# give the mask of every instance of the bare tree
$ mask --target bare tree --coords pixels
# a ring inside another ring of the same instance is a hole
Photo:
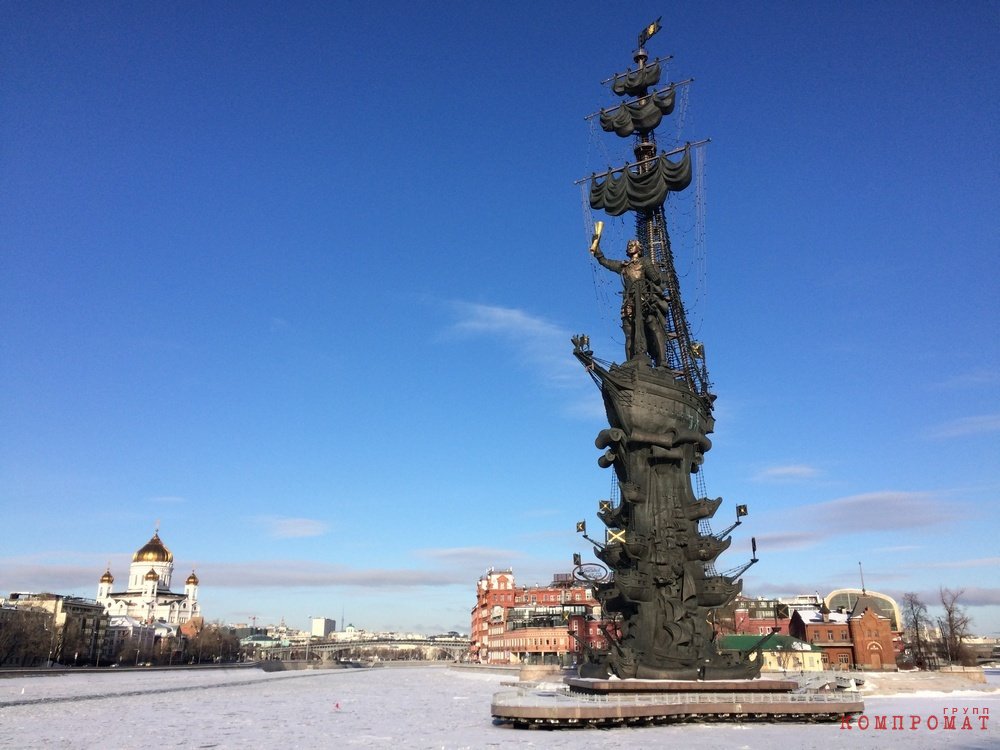
[[[738,632],[737,627],[736,614],[737,604],[741,603],[739,599],[735,599],[727,605],[716,608],[712,610],[712,618],[715,630],[717,634],[734,634]]]
[[[80,618],[71,616],[66,619],[64,626],[60,630],[57,650],[58,654],[57,659],[60,663],[77,665],[81,661],[88,662],[90,654],[90,644],[88,636],[85,632]]]
[[[915,661],[917,666],[923,668],[926,662],[925,651],[928,645],[927,640],[927,629],[931,622],[926,606],[916,593],[908,592],[903,594],[902,607],[903,625],[908,634]]]
[[[50,641],[50,632],[47,628],[47,616],[36,612],[13,609],[4,609],[0,618],[0,665],[33,667],[41,663],[47,654]]]
[[[135,665],[136,666],[141,662],[143,653],[146,649],[143,648],[144,644],[143,640],[134,634],[132,634],[122,642],[116,655],[116,659],[117,663],[129,666]]]
[[[192,638],[187,639],[185,657],[198,663],[207,662],[223,662],[234,661],[238,657],[240,648],[239,640],[228,627],[225,626],[220,622],[207,625]]]
[[[940,600],[945,615],[937,620],[942,634],[942,644],[944,653],[952,663],[963,662],[967,657],[964,641],[968,636],[971,619],[964,607],[959,605],[959,599],[964,593],[964,589],[955,591],[945,588],[940,588]]]

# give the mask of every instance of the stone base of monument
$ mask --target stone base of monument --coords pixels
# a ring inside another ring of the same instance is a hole
[[[526,686],[494,694],[491,709],[495,722],[521,728],[556,728],[629,726],[679,722],[752,721],[779,722],[816,722],[839,721],[844,715],[864,712],[864,704],[860,694],[843,692],[803,692],[795,681],[769,679],[700,681],[586,679],[570,677],[559,688]]]

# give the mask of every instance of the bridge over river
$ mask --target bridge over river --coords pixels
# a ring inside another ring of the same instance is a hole
[[[286,646],[275,646],[263,648],[261,652],[262,658],[286,661],[307,660],[318,658],[324,661],[336,660],[345,653],[363,656],[374,656],[381,650],[398,650],[402,653],[416,649],[423,649],[427,658],[434,658],[431,654],[442,651],[451,661],[460,661],[469,651],[472,642],[464,639],[438,638],[434,639],[380,638],[366,639],[316,642]]]

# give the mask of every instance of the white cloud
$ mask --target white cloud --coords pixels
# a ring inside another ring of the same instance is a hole
[[[183,504],[187,502],[186,498],[179,496],[155,496],[147,499],[148,502],[156,504]]]
[[[941,568],[964,568],[988,566],[991,567],[1000,567],[1000,557],[988,557],[983,558],[963,560],[959,560],[924,564],[920,567]]]
[[[897,545],[895,546],[891,546],[875,548],[871,551],[877,553],[889,553],[911,551],[921,549],[921,545]]]
[[[895,531],[899,529],[940,525],[957,511],[954,503],[949,501],[947,513],[943,509],[945,502],[929,493],[918,492],[883,491],[850,496],[799,508],[799,513],[811,518],[821,528],[830,533],[854,533],[860,531]]]
[[[756,536],[759,551],[763,552],[772,551],[805,549],[813,546],[823,539],[819,532],[776,532],[760,534]]]
[[[507,565],[513,560],[521,558],[523,554],[515,550],[485,547],[460,547],[456,548],[431,548],[416,550],[413,554],[418,557],[444,563],[451,567],[471,567],[484,570],[490,566]]]
[[[459,316],[459,320],[449,328],[451,334],[461,336],[485,336],[499,338],[517,350],[523,360],[538,368],[544,378],[559,385],[581,383],[582,369],[572,356],[571,332],[546,320],[519,309],[475,303],[454,302],[452,306]]]
[[[469,586],[469,574],[458,567],[431,570],[421,569],[357,568],[298,560],[259,560],[236,563],[210,563],[199,567],[199,576],[206,586],[218,588],[279,588],[348,586],[368,589],[397,589],[459,585]]]
[[[905,529],[941,527],[961,511],[954,501],[945,501],[933,494],[918,492],[884,491],[856,495],[795,507],[784,512],[768,533],[756,534],[761,552],[805,549],[829,542],[846,535],[874,532],[898,532]],[[893,552],[917,549],[916,545],[896,545],[877,550],[883,552]]]
[[[266,516],[257,518],[257,523],[264,527],[273,538],[300,538],[321,536],[329,532],[329,524],[322,520],[303,518]]]
[[[965,388],[986,385],[991,385],[1000,383],[1000,372],[983,368],[982,368],[953,376],[937,384],[937,387],[944,388]]]
[[[929,439],[964,437],[1000,431],[1000,414],[988,414],[962,418],[933,427],[925,431],[924,436]]]
[[[753,478],[756,481],[770,481],[799,480],[815,478],[821,474],[820,470],[812,466],[800,464],[794,464],[792,465],[783,465],[766,468],[759,471]]]
[[[1000,605],[1000,588],[992,588],[966,587],[959,601],[962,605],[972,606],[987,606]]]

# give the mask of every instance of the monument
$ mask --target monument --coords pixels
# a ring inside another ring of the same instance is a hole
[[[607,528],[604,542],[595,542],[595,554],[610,568],[611,576],[593,581],[606,616],[616,615],[615,632],[610,634],[611,650],[586,665],[582,675],[627,678],[684,679],[751,678],[760,672],[759,654],[720,654],[709,619],[711,610],[729,604],[741,590],[740,576],[754,561],[723,575],[715,569],[716,558],[732,544],[729,534],[748,510],[738,505],[736,523],[717,535],[708,526],[723,500],[695,497],[691,477],[700,471],[714,426],[713,401],[702,344],[692,339],[675,267],[664,205],[671,193],[688,189],[692,180],[692,151],[705,140],[670,153],[658,152],[655,130],[674,109],[678,86],[672,83],[657,91],[661,73],[660,60],[649,61],[643,46],[658,26],[646,30],[633,57],[638,69],[611,77],[611,92],[625,100],[617,107],[599,112],[602,130],[634,140],[635,163],[590,177],[589,206],[613,216],[633,213],[636,237],[626,243],[626,260],[608,260],[601,248],[603,222],[596,223],[590,251],[599,264],[622,278],[621,322],[625,342],[624,363],[604,365],[595,358],[586,336],[574,337],[574,354],[601,389],[609,426],[597,435],[596,446],[605,450],[598,463],[614,470],[619,502],[603,501],[598,516]],[[589,567],[578,567],[581,577],[595,579]]]
[[[603,540],[587,536],[586,520],[576,524],[602,563],[586,563],[576,554],[575,576],[591,583],[604,614],[608,650],[586,653],[577,677],[568,677],[562,693],[525,689],[495,695],[492,710],[496,720],[520,726],[571,726],[677,720],[687,718],[834,718],[864,709],[859,698],[833,694],[803,694],[793,680],[759,680],[766,633],[748,651],[724,652],[717,647],[711,612],[730,603],[741,591],[741,575],[757,561],[755,540],[750,561],[720,574],[716,559],[731,545],[730,533],[747,513],[746,505],[735,505],[735,523],[715,534],[709,524],[724,501],[695,495],[692,480],[701,470],[714,427],[712,393],[702,344],[692,339],[675,266],[665,207],[670,194],[686,190],[692,182],[692,152],[708,141],[698,141],[667,152],[659,150],[654,132],[674,110],[677,91],[691,81],[660,85],[662,58],[650,61],[644,45],[660,28],[659,19],[641,32],[633,59],[636,66],[605,81],[621,102],[598,113],[602,130],[633,141],[634,162],[589,177],[589,207],[615,217],[632,213],[635,237],[627,241],[623,260],[607,257],[602,247],[603,221],[595,222],[589,251],[598,264],[621,279],[621,320],[625,355],[621,365],[596,358],[586,334],[573,337],[574,353],[601,391],[609,426],[596,436],[600,466],[613,469],[616,489],[611,500],[599,501],[598,519],[606,526]]]

